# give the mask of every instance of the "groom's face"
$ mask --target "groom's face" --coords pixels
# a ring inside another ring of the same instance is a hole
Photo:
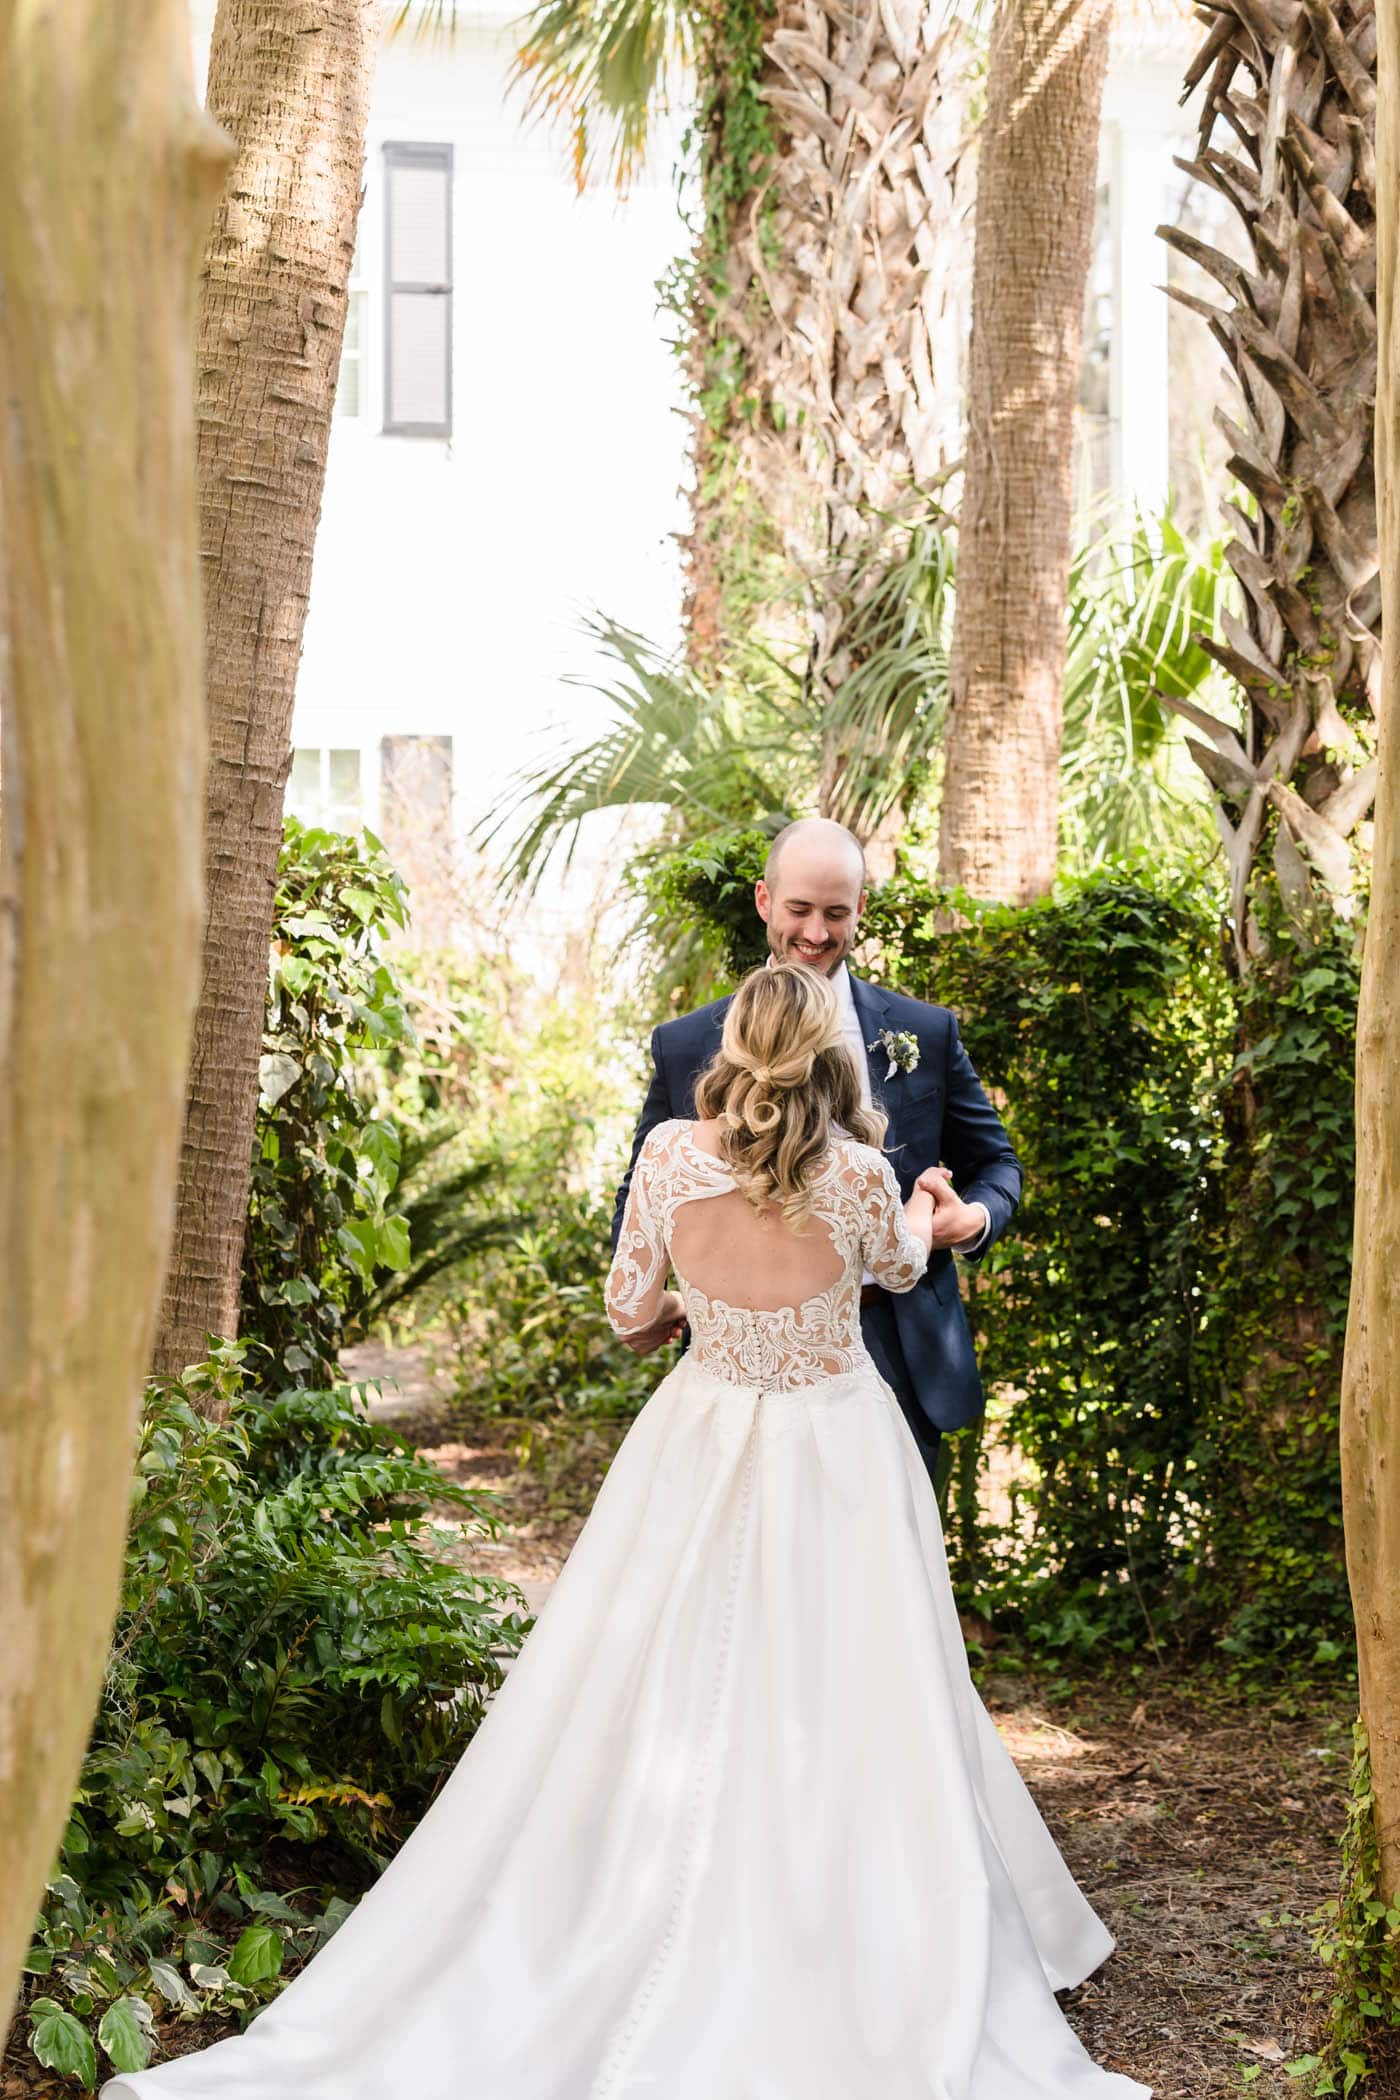
[[[833,975],[853,947],[866,898],[855,857],[824,847],[812,847],[795,842],[782,852],[771,886],[763,880],[756,885],[755,903],[767,927],[769,949],[778,962],[800,962],[826,976]]]

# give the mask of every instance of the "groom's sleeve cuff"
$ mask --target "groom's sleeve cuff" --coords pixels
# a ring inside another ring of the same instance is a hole
[[[975,1200],[969,1207],[980,1211],[982,1216],[982,1226],[980,1231],[971,1239],[957,1245],[953,1251],[964,1257],[971,1258],[981,1251],[988,1239],[991,1228],[990,1214],[986,1204]]]

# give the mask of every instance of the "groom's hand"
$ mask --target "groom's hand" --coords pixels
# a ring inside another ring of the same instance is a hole
[[[917,1178],[916,1186],[929,1194],[935,1203],[931,1245],[935,1249],[957,1249],[973,1245],[986,1230],[986,1213],[982,1205],[967,1205],[954,1191],[950,1169],[940,1166],[926,1168]]]
[[[666,1291],[660,1300],[655,1318],[644,1327],[635,1330],[624,1337],[624,1344],[632,1353],[642,1356],[652,1353],[680,1335],[685,1324],[684,1304],[678,1292]]]

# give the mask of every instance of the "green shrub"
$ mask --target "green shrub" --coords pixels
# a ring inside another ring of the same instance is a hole
[[[458,1170],[468,1176],[475,1243],[415,1294],[411,1317],[435,1354],[446,1354],[465,1408],[498,1416],[629,1416],[654,1387],[667,1364],[633,1358],[611,1334],[602,1306],[618,1155],[628,1142],[643,1092],[641,1028],[619,1045],[614,1017],[604,1015],[585,979],[546,996],[517,974],[508,957],[435,954],[403,957],[400,967],[414,1035],[389,1043],[366,1078],[377,1089],[376,1108],[404,1125],[405,1178],[398,1195],[413,1226],[413,1250],[447,1242],[444,1228],[417,1222],[417,1179],[410,1174],[418,1124],[451,1117],[458,1132],[440,1170],[421,1184],[427,1213]]]
[[[241,1334],[255,1346],[260,1383],[324,1382],[332,1378],[347,1311],[371,1293],[384,1271],[406,1271],[411,1259],[408,1225],[393,1203],[402,1143],[394,1121],[375,1115],[355,1083],[357,1057],[403,1039],[410,1028],[398,979],[383,953],[384,936],[405,921],[404,889],[377,840],[305,828],[289,817],[279,869],[271,950],[269,994],[243,1274]]]
[[[1241,987],[1226,965],[1219,910],[1198,876],[1108,867],[1029,907],[985,907],[903,875],[872,894],[865,922],[869,975],[955,1010],[980,1077],[999,1097],[1026,1174],[1025,1199],[1011,1230],[970,1276],[967,1304],[991,1398],[987,1422],[956,1446],[946,1522],[963,1599],[1053,1651],[1082,1657],[1209,1636],[1239,1667],[1349,1664],[1350,1618],[1341,1552],[1336,1423],[1354,1166],[1351,1093],[1357,983],[1355,936],[1346,926],[1318,926],[1305,946],[1274,929],[1273,959]],[[768,840],[752,828],[678,854],[655,878],[659,909],[689,909],[734,975],[763,957],[751,896]],[[982,1441],[1000,1448],[990,1482]]]
[[[492,1529],[484,1504],[369,1416],[351,1388],[266,1395],[244,1385],[240,1350],[229,1348],[180,1384],[152,1385],[142,1421],[122,1597],[101,1707],[28,1961],[31,2045],[44,2064],[94,2083],[94,2036],[117,2069],[135,2069],[150,2056],[152,2007],[161,2002],[186,2014],[248,2013],[278,1988],[283,1971],[317,1949],[418,1818],[468,1742],[526,1624],[511,1586],[467,1573],[450,1555],[463,1534]],[[226,1419],[211,1420],[195,1405],[226,1404]],[[429,1519],[445,1507],[457,1529]]]

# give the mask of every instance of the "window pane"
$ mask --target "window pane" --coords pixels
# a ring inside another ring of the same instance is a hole
[[[451,276],[448,248],[448,192],[450,173],[445,167],[401,165],[391,166],[389,186],[389,250],[391,282],[445,285]]]
[[[300,748],[294,751],[292,767],[288,788],[288,800],[295,814],[305,817],[313,815],[319,807],[321,791],[320,749]]]
[[[360,787],[360,753],[358,749],[332,749],[329,753],[329,791],[331,801],[336,804],[354,804],[358,802]]]
[[[352,288],[349,295],[345,333],[334,408],[336,416],[358,418],[364,411],[363,354],[365,292]]]
[[[362,412],[361,369],[359,358],[343,356],[334,407],[336,416],[358,418]]]
[[[390,316],[388,421],[394,425],[423,425],[445,427],[448,421],[448,299],[440,294],[396,293],[391,297]]]

